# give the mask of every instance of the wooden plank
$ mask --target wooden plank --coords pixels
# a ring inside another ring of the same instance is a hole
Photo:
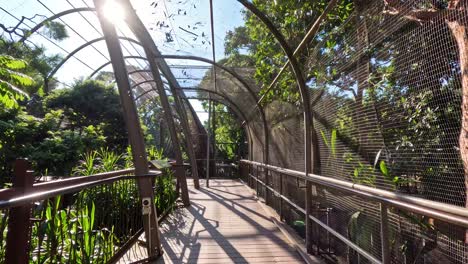
[[[192,206],[178,209],[167,218],[161,225],[161,232],[164,254],[156,263],[300,263],[304,263],[300,256],[283,234],[271,220],[269,216],[257,202],[254,197],[241,183],[234,180],[210,180],[210,188],[202,188],[198,190],[190,186]]]

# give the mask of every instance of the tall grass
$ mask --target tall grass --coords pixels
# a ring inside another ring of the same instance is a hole
[[[116,250],[142,227],[140,198],[135,180],[122,180],[109,185],[98,186],[75,193],[36,202],[32,217],[33,221],[31,232],[30,263],[106,263],[115,254]],[[120,155],[104,147],[97,151],[93,151],[83,154],[81,163],[73,170],[75,175],[88,175],[120,169],[127,163],[128,155]],[[163,176],[157,178],[154,183],[155,204],[159,214],[173,205],[176,199],[175,185],[171,169],[166,169]],[[6,209],[0,213],[0,263],[4,261],[5,255],[8,214]],[[151,148],[147,150],[149,159],[164,160],[163,151],[155,148]]]

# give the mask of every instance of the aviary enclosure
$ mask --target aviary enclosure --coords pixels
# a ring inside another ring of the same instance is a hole
[[[331,263],[468,263],[468,0],[383,0],[237,1],[243,21],[223,34],[221,41],[215,35],[217,24],[214,18],[223,5],[216,1],[150,1],[144,5],[153,12],[165,15],[141,19],[128,0],[115,0],[126,14],[119,23],[111,23],[103,10],[106,1],[66,1],[63,9],[53,8],[54,1],[38,1],[49,13],[26,17],[0,4],[3,16],[10,16],[10,20],[1,21],[0,66],[0,174],[5,187],[0,192],[0,229],[0,259],[15,263],[11,247],[24,247],[22,263],[107,263],[117,261],[128,248],[127,244],[143,233],[152,244],[146,245],[149,258],[161,253],[157,219],[142,217],[140,199],[150,197],[152,215],[169,213],[178,197],[186,207],[190,204],[186,176],[193,178],[195,188],[209,188],[209,178],[238,178],[253,189],[261,200],[276,211],[282,221],[302,239],[304,251]],[[68,87],[56,76],[72,58],[87,66],[90,73]],[[82,44],[52,56],[34,42],[40,36],[57,46],[68,38],[82,38]],[[95,28],[85,34],[64,19],[73,15]],[[61,176],[60,184],[31,182],[31,173],[38,179],[44,175]],[[23,242],[7,237],[19,225],[26,225]],[[106,59],[78,58],[79,53],[92,49]],[[28,172],[30,165],[17,158],[28,158],[35,172]],[[214,45],[223,48],[221,59]],[[113,205],[98,212],[98,205]],[[201,120],[200,109],[209,114]],[[205,13],[198,11],[202,5],[208,7]],[[206,52],[201,56],[196,48]]]

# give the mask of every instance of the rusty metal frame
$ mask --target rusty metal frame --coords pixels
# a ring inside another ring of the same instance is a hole
[[[179,139],[178,139],[168,99],[164,87],[159,70],[159,66],[155,58],[154,58],[156,46],[151,36],[137,15],[134,9],[129,1],[117,1],[128,11],[125,19],[130,29],[142,45],[146,56],[148,60],[153,77],[157,84],[156,86],[159,92],[159,96],[164,110],[164,113],[173,141],[175,147],[176,161],[175,173],[180,187],[182,191],[182,198],[184,205],[189,206],[190,204],[187,183],[183,166],[183,162]]]
[[[144,139],[139,120],[135,102],[133,99],[130,83],[123,54],[122,49],[117,32],[113,24],[104,17],[102,6],[104,5],[104,0],[94,0],[98,17],[108,49],[118,87],[124,113],[130,144],[132,147],[132,154],[135,167],[135,173],[138,175],[145,175],[149,172]],[[143,222],[147,244],[148,256],[153,257],[162,253],[157,213],[155,209],[151,179],[138,178],[137,182],[141,200],[148,197],[150,200],[151,214],[147,217],[143,217]]]

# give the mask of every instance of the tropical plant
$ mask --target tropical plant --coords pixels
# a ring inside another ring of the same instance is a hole
[[[29,95],[22,89],[35,84],[32,78],[26,75],[20,71],[27,67],[27,62],[23,60],[14,58],[8,55],[0,54],[0,104],[7,108],[13,108],[18,107],[18,101],[25,98],[29,98]]]

